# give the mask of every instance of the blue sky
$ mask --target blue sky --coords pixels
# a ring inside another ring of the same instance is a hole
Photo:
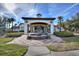
[[[64,21],[65,20],[72,17],[73,16],[78,12],[79,12],[79,4],[71,3],[30,3],[32,4],[28,3],[5,3],[7,4],[3,3],[3,5],[1,2],[0,6],[0,10],[1,14],[3,14],[9,17],[14,17],[16,20],[16,22],[22,22],[24,21],[20,18],[24,16],[27,17],[36,17],[37,12],[38,13],[41,13],[42,15],[42,17],[49,17],[47,18],[53,17],[57,18],[59,16],[63,16],[64,17]],[[55,20],[54,23],[55,25],[57,22],[57,20]]]

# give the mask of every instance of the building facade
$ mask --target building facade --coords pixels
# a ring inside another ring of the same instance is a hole
[[[35,32],[36,33],[40,33],[38,32],[43,33],[49,33],[53,34],[54,30],[53,32],[54,25],[53,27],[53,20],[56,18],[34,18],[22,17],[22,20],[23,18],[25,22],[24,25],[24,34]]]

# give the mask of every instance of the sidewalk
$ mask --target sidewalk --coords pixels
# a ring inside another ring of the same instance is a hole
[[[44,46],[29,46],[28,52],[24,55],[27,56],[44,56],[50,54],[50,50],[48,50],[48,48]]]

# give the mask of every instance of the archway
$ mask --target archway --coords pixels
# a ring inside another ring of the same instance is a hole
[[[48,33],[46,32],[50,33],[50,25],[48,23],[40,22],[33,22],[35,23],[30,23],[29,26],[29,32],[42,33]]]

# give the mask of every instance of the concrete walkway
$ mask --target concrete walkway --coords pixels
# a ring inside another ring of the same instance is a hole
[[[54,52],[52,51],[51,53],[45,45],[48,44],[59,43],[64,41],[60,38],[53,35],[52,36],[51,35],[52,39],[46,39],[48,40],[44,39],[46,40],[29,40],[27,39],[27,35],[23,35],[20,37],[16,38],[12,41],[6,44],[18,44],[22,45],[29,46],[28,51],[25,55],[26,56],[79,56],[79,50],[71,51],[58,52]]]
[[[51,39],[46,39],[42,40],[44,39],[40,40],[35,40],[31,39],[33,40],[28,40],[27,37],[27,35],[23,35],[20,37],[16,38],[12,41],[7,44],[17,44],[27,46],[29,46],[28,51],[25,55],[26,56],[41,56],[50,55],[50,50],[44,45],[49,44],[51,44],[55,42],[61,42],[62,40],[62,39],[53,35],[52,34]]]
[[[23,35],[20,37],[16,38],[12,41],[7,44],[18,44],[28,46],[35,44],[36,45],[41,44],[45,44],[43,45],[47,44],[50,44],[63,42],[63,39],[54,35],[51,35],[51,39],[46,39],[36,40],[32,39],[32,40],[27,39],[27,35]]]
[[[51,39],[43,39],[38,41],[42,41],[45,45],[49,45],[55,43],[59,43],[63,42],[63,39],[54,35],[51,35]]]
[[[47,47],[43,46],[29,46],[28,52],[24,55],[27,56],[44,56],[50,54],[50,52]]]
[[[28,37],[26,35],[22,35],[22,36],[14,39],[13,41],[8,43],[9,44],[18,44],[22,45],[29,46],[28,51],[25,55],[26,56],[40,56],[49,54],[50,52],[47,47],[44,46],[44,43],[38,40],[29,40],[25,39]]]

